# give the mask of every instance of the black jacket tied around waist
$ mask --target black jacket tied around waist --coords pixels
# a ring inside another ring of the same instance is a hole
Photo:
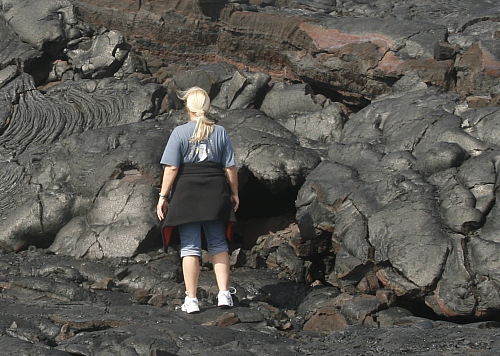
[[[210,162],[201,162],[186,164],[180,166],[175,180],[173,184],[167,212],[163,224],[162,231],[165,247],[169,243],[173,228],[181,224],[214,220],[222,220],[228,223],[227,235],[231,240],[232,225],[236,220],[230,195],[230,191],[224,168],[221,164]]]

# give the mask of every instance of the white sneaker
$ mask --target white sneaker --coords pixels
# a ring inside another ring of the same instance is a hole
[[[198,300],[195,296],[195,298],[191,298],[186,296],[185,299],[185,300],[181,307],[181,310],[186,312],[190,314],[191,313],[200,312]]]
[[[229,291],[219,291],[218,295],[217,296],[218,302],[218,306],[221,307],[231,307],[233,306],[233,302],[231,294]]]

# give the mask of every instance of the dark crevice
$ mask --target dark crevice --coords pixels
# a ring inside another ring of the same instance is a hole
[[[209,0],[199,0],[198,2],[198,6],[199,6],[203,14],[204,15],[211,18],[211,20],[215,20],[219,18],[220,18],[221,11],[226,7],[227,1],[217,2],[216,2]]]
[[[153,250],[158,247],[158,236],[162,234],[161,233],[159,227],[153,227],[147,234],[143,241],[140,244],[137,249],[138,254],[142,253],[146,253]]]
[[[367,106],[371,103],[371,100],[364,97],[360,97],[355,99],[351,97],[347,97],[334,89],[314,82],[305,80],[311,87],[315,95],[321,94],[333,102],[337,102],[342,103],[351,111],[355,113]]]
[[[292,187],[280,193],[272,193],[268,188],[249,172],[247,172],[239,193],[240,199],[240,206],[236,214],[238,222],[234,231],[234,242],[245,246],[245,248],[251,248],[255,242],[255,237],[245,236],[245,233],[249,234],[249,227],[254,234],[261,228],[263,234],[268,233],[263,226],[267,222],[279,228],[284,228],[290,224],[295,218],[296,213],[295,202],[300,186]],[[262,226],[249,226],[253,224]]]
[[[56,235],[52,233],[52,234],[45,232],[44,221],[44,206],[39,196],[38,195],[37,200],[37,201],[39,205],[40,212],[39,216],[41,229],[43,232],[42,236],[37,237],[32,240],[30,239],[26,239],[26,241],[34,241],[33,245],[37,248],[48,249],[53,242],[54,242],[55,238]]]
[[[47,249],[54,243],[56,236],[55,234],[45,234],[43,237],[43,238],[36,240],[32,245],[40,249]],[[29,240],[31,239],[26,239]]]
[[[53,59],[46,54],[43,54],[39,57],[34,59],[25,65],[24,72],[28,73],[33,77],[35,82],[35,86],[41,85],[45,83],[48,77],[49,73],[52,69],[53,63]]]
[[[268,217],[273,217],[283,215],[296,214],[295,202],[300,186],[292,187],[280,193],[274,194],[267,188],[254,176],[249,174],[247,179],[239,193],[241,204],[236,217],[244,219]]]
[[[419,317],[425,318],[431,320],[448,320],[445,318],[440,318],[430,307],[426,305],[424,301],[413,298],[401,297],[396,298],[396,306],[407,310],[411,312],[414,316]]]
[[[396,306],[400,307],[409,311],[415,316],[435,321],[442,321],[454,323],[463,325],[477,322],[481,321],[485,321],[484,317],[468,316],[461,316],[457,317],[443,316],[437,314],[426,304],[424,300],[420,300],[412,298],[398,297],[396,302]],[[496,322],[500,321],[500,312],[495,312],[488,316],[488,321],[492,322]]]

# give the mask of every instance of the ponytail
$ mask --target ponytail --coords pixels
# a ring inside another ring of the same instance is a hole
[[[179,98],[185,102],[186,108],[196,116],[196,121],[197,121],[195,129],[191,138],[191,142],[195,142],[207,139],[214,128],[215,121],[212,120],[206,117],[206,113],[210,108],[210,98],[206,91],[198,87],[193,87],[185,91],[179,93]]]

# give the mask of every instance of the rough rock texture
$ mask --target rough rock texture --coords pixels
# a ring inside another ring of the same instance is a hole
[[[86,21],[122,31],[142,51],[172,59],[187,58],[191,60],[201,57],[210,61],[220,58],[292,79],[301,78],[342,95],[347,102],[362,103],[390,90],[395,81],[408,73],[415,73],[427,83],[445,90],[452,90],[464,95],[487,95],[498,83],[499,54],[498,49],[498,23],[494,14],[498,11],[498,4],[486,1],[444,1],[437,3],[428,1],[415,7],[405,2],[393,4],[382,0],[368,3],[353,1],[330,2],[318,1],[284,1],[257,4],[252,8],[223,0],[207,3],[194,1],[152,1],[138,5],[130,0],[117,3],[113,1],[81,0],[74,2],[80,9]]]
[[[229,130],[236,153],[236,159],[239,165],[244,166],[252,175],[260,180],[273,192],[277,193],[303,183],[305,177],[316,167],[320,160],[319,155],[311,149],[301,147],[296,137],[290,132],[260,111],[247,109],[249,110],[234,110],[228,111],[221,115],[220,123]]]
[[[409,311],[398,307],[387,308],[391,303],[388,291],[357,297],[344,293],[334,287],[309,287],[303,284],[279,279],[276,272],[243,268],[234,269],[233,277],[236,282],[235,306],[231,309],[220,309],[215,306],[216,286],[208,263],[202,270],[198,292],[201,303],[201,313],[188,315],[179,309],[184,295],[177,252],[140,254],[133,259],[117,258],[92,261],[54,255],[45,251],[30,248],[17,254],[2,255],[0,261],[0,343],[3,354],[72,355],[111,354],[128,355],[218,355],[235,353],[245,355],[314,355],[371,353],[376,355],[393,354],[471,354],[493,355],[498,347],[497,322],[486,322],[462,326],[413,316]]]
[[[4,69],[12,63],[15,62],[19,63],[22,68],[27,68],[32,61],[41,56],[41,53],[29,45],[21,41],[19,37],[7,24],[3,18],[0,21],[0,31],[2,35],[1,47],[0,68]],[[6,72],[2,77],[0,84],[2,87],[7,81],[8,83]],[[12,71],[16,66],[12,65],[10,71]]]
[[[304,354],[359,353],[386,354],[475,352],[485,354],[495,349],[500,306],[498,189],[500,94],[498,3],[487,1],[426,1],[418,3],[377,1],[177,1],[24,1],[0,1],[0,303],[0,345],[7,353],[44,354]],[[177,245],[162,248],[155,206],[162,173],[159,160],[171,130],[187,118],[177,92],[195,84],[209,91],[213,106],[208,114],[227,129],[235,147],[242,202],[231,250],[236,307],[225,311],[214,307],[215,284],[209,256],[203,255],[199,294],[203,312],[189,316],[177,310],[184,296]]]
[[[360,267],[374,263],[382,267],[377,272],[380,282],[387,288],[394,289],[399,296],[425,294],[432,289],[437,289],[426,298],[436,313],[450,316],[485,315],[491,311],[488,307],[472,303],[467,311],[460,307],[465,294],[477,302],[488,299],[492,290],[484,291],[477,288],[485,273],[475,269],[479,265],[471,263],[474,249],[492,234],[488,232],[495,210],[490,211],[494,197],[488,183],[494,176],[491,162],[497,151],[490,143],[479,140],[461,129],[461,117],[453,115],[457,102],[455,97],[417,91],[404,96],[384,97],[352,116],[345,126],[342,143],[330,146],[328,158],[309,175],[299,194],[297,202],[299,221],[312,221],[314,226],[333,230],[333,238],[341,243],[342,259],[335,259],[337,275],[346,280]],[[475,163],[480,164],[481,171],[466,176],[467,167]],[[454,233],[458,233],[464,239],[461,244]],[[391,101],[390,110],[381,109]],[[489,248],[497,249],[494,245],[488,244]],[[446,293],[441,289],[447,284]]]

